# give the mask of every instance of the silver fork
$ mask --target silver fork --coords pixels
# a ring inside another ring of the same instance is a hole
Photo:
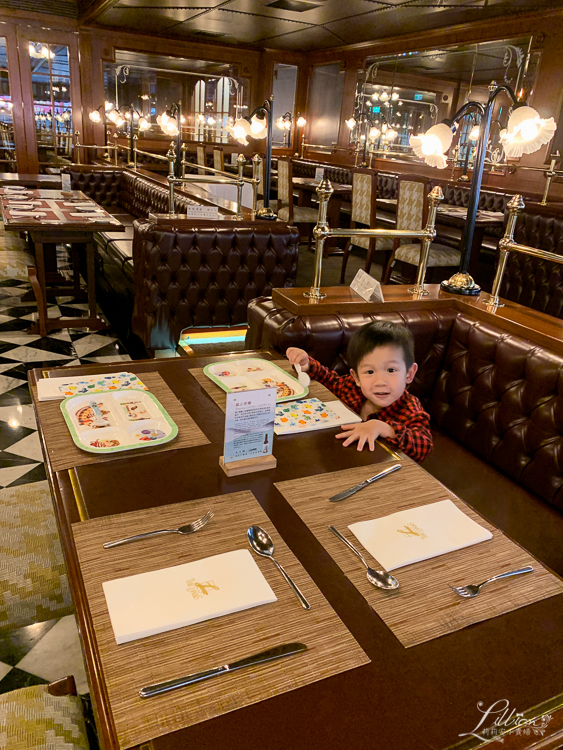
[[[462,597],[465,598],[471,598],[477,596],[482,586],[497,580],[505,578],[519,575],[531,572],[533,572],[533,566],[526,566],[526,567],[512,571],[506,572],[492,577],[476,585],[469,585],[457,587],[449,587]]]
[[[176,529],[166,529],[153,531],[140,534],[111,542],[102,544],[105,549],[111,548],[132,542],[156,536],[176,533],[181,534],[191,534],[201,529],[213,518],[214,514],[212,511],[207,511],[205,515],[191,523],[181,526]]]

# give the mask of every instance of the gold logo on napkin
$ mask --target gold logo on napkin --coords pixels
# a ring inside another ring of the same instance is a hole
[[[187,581],[186,580],[187,590],[192,596],[196,600],[209,595],[208,589],[213,590],[220,590],[220,588],[215,584],[213,580],[208,580],[203,583],[198,582],[193,579],[191,579]]]
[[[414,523],[410,521],[410,523],[404,525],[404,529],[397,529],[397,532],[402,534],[406,536],[414,536],[418,537],[422,539],[427,539],[427,534],[423,530]]]

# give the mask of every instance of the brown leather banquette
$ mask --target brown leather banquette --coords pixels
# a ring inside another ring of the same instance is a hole
[[[432,418],[435,451],[423,462],[423,467],[556,571],[563,573],[563,355],[511,333],[506,329],[450,307],[369,314],[345,314],[297,316],[278,306],[270,299],[256,299],[248,306],[249,328],[246,344],[249,349],[266,349],[284,353],[289,346],[298,346],[330,368],[347,373],[346,352],[352,334],[368,320],[391,320],[406,325],[414,334],[416,359],[420,369],[410,390],[420,398]]]
[[[247,321],[247,305],[254,298],[270,294],[274,287],[294,286],[297,270],[299,234],[297,229],[280,222],[228,222],[228,226],[194,226],[186,219],[177,221],[175,227],[165,227],[151,221],[135,221],[134,226],[133,262],[134,270],[134,307],[132,325],[134,333],[139,336],[148,351],[176,347],[184,327],[234,326]]]
[[[208,222],[190,222],[180,216],[173,223],[148,221],[149,213],[164,214],[168,212],[168,190],[157,180],[129,170],[81,166],[67,168],[73,189],[81,190],[126,225],[126,233],[97,233],[96,286],[100,305],[119,335],[134,347],[135,341],[130,340],[131,331],[139,337],[147,351],[177,346],[182,328],[193,326],[230,326],[246,322],[246,304],[255,297],[270,294],[273,287],[294,286],[297,271],[298,237],[296,229],[281,222],[219,221],[215,224]],[[175,191],[175,211],[185,215],[187,206],[196,202],[181,192]]]

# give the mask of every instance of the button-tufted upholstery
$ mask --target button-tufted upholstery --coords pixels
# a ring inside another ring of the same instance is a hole
[[[448,481],[454,492],[469,499],[476,508],[557,571],[563,574],[563,550],[560,541],[563,530],[563,356],[452,308],[367,314],[346,314],[297,316],[278,306],[270,299],[258,299],[249,304],[246,347],[268,349],[284,353],[289,346],[299,346],[327,366],[341,373],[347,372],[346,350],[353,333],[368,320],[390,320],[405,324],[413,333],[415,340],[415,358],[420,366],[410,391],[421,398],[432,418],[437,448],[423,466],[442,481]]]
[[[134,224],[135,234],[133,250],[134,272],[134,295],[133,330],[149,350],[176,346],[183,328],[194,326],[230,326],[246,322],[248,301],[260,296],[270,294],[273,287],[294,286],[296,277],[299,239],[297,230],[282,223],[255,222],[250,225],[223,229],[209,228],[166,230],[149,221],[138,221]]]
[[[500,292],[501,296],[558,318],[563,318],[563,265],[513,252],[509,257]],[[528,204],[525,209],[518,217],[514,238],[516,242],[535,248],[539,248],[563,256],[563,212],[556,206],[533,206]]]

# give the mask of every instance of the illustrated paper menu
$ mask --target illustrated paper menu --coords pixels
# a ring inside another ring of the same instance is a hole
[[[342,402],[336,401],[326,404],[315,398],[310,398],[279,405],[275,412],[274,431],[276,435],[290,434],[334,427],[360,422],[361,417],[348,409]]]
[[[260,571],[249,550],[236,550],[181,565],[104,582],[103,589],[116,642],[120,644],[276,601],[277,597]]]
[[[263,388],[258,390],[227,394],[226,401],[226,412],[224,458],[224,463],[269,455],[272,453],[274,418],[276,399],[276,390],[272,388]]]
[[[38,397],[40,401],[65,398],[78,395],[85,395],[109,391],[126,389],[149,390],[135,374],[128,372],[119,373],[55,378],[46,378],[38,381]]]

